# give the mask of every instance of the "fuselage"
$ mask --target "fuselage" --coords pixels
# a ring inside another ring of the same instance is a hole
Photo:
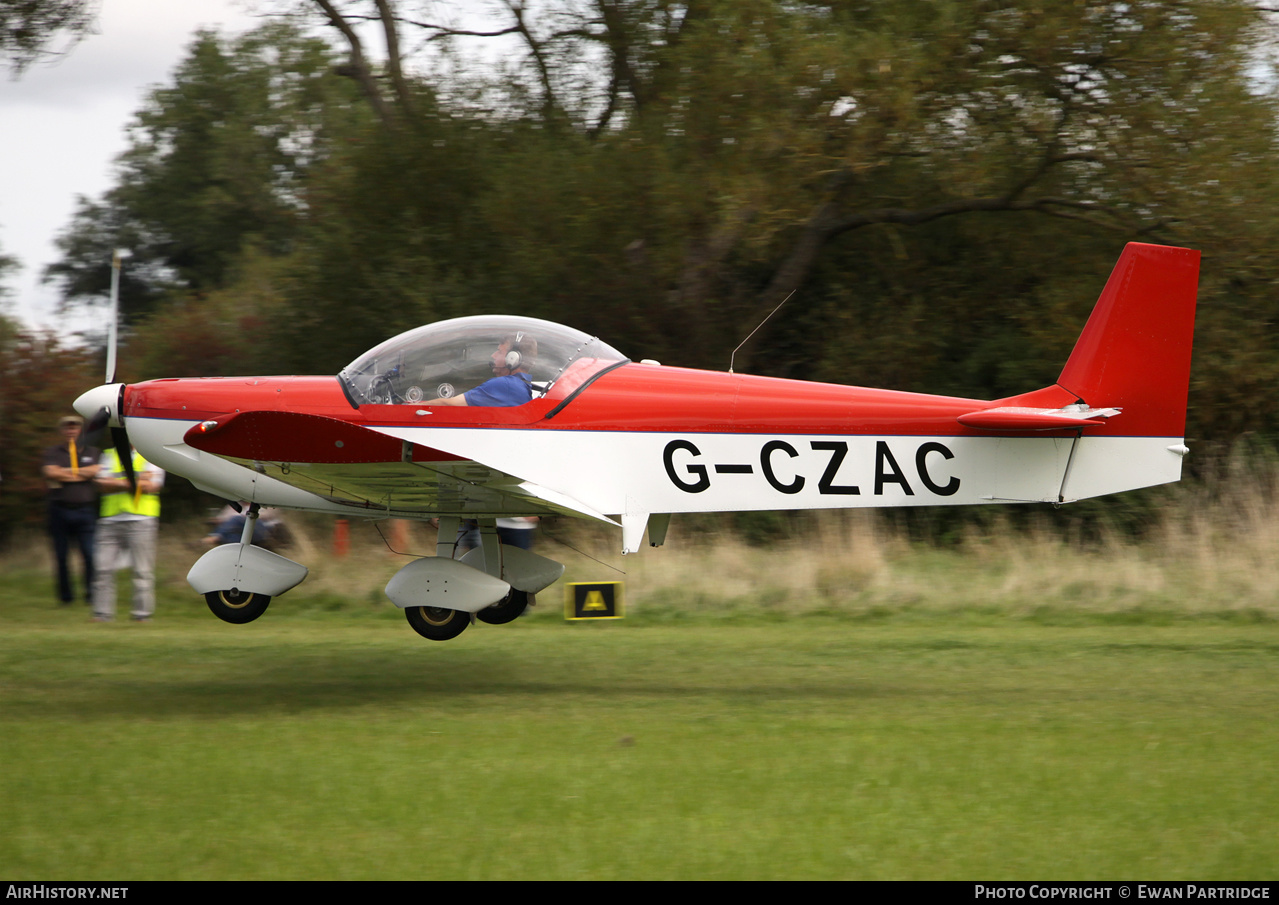
[[[347,513],[352,506],[271,477],[281,469],[330,460],[327,437],[290,429],[265,439],[243,458],[259,463],[255,469],[194,448],[182,439],[191,428],[241,412],[308,414],[414,444],[416,462],[477,462],[564,495],[600,513],[710,511],[1060,501],[1131,487],[1137,470],[1146,484],[1178,479],[1181,457],[1168,452],[1182,438],[1125,436],[1121,418],[1085,430],[993,432],[964,427],[957,418],[999,402],[622,362],[552,388],[546,396],[512,408],[429,406],[420,403],[353,405],[335,377],[287,377],[164,379],[130,385],[124,392],[122,412],[135,446],[151,461],[222,497],[248,499],[275,506]],[[438,515],[440,509],[390,501],[363,514]],[[1039,400],[1063,405],[1074,399],[1051,387]],[[399,460],[400,449],[387,446],[381,458]]]

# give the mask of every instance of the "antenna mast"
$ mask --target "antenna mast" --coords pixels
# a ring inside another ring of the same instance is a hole
[[[794,294],[796,290],[792,290],[756,327],[733,351],[730,357],[730,366],[728,371],[729,375],[734,373],[733,366],[736,352],[750,340],[754,335]]]

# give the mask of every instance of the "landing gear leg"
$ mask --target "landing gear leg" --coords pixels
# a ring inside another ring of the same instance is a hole
[[[241,545],[247,545],[251,544],[254,534],[259,516],[260,504],[252,501],[246,514],[245,520],[240,541]]]
[[[219,618],[233,624],[245,624],[259,618],[266,610],[271,600],[270,596],[241,591],[237,588],[204,594],[209,609]],[[250,544],[255,530],[261,504],[253,502],[246,513],[240,541],[242,545]]]

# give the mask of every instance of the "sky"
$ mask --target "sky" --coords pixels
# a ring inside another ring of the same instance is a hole
[[[60,258],[53,239],[71,223],[77,196],[99,197],[112,185],[113,159],[125,149],[125,128],[150,88],[168,81],[199,26],[215,27],[227,34],[239,34],[261,23],[235,0],[102,0],[95,30],[55,64],[32,64],[16,82],[0,72],[0,252],[18,258],[23,269],[4,282],[10,292],[6,312],[33,326],[69,333],[92,326],[82,318],[57,316],[58,295],[54,287],[39,285],[43,269]]]

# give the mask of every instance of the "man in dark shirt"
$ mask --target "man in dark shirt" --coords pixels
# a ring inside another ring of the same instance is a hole
[[[82,420],[76,416],[66,416],[59,421],[60,444],[45,449],[42,461],[42,474],[47,484],[48,528],[53,542],[57,571],[58,599],[64,605],[73,603],[74,595],[69,566],[69,552],[73,541],[79,548],[84,570],[83,599],[88,603],[94,576],[93,554],[94,535],[98,506],[98,496],[94,481],[98,471],[99,449],[80,446]]]

